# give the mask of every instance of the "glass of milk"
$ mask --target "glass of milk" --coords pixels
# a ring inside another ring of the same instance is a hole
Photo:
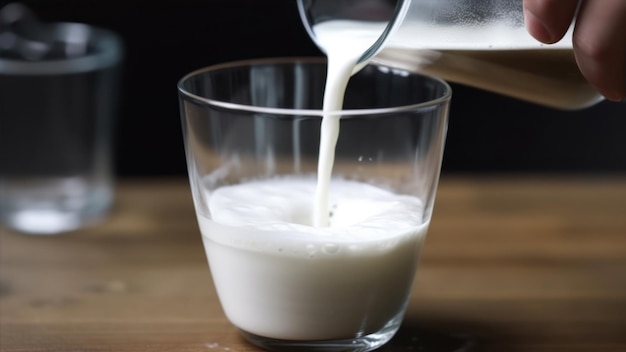
[[[392,338],[401,324],[408,302],[421,248],[431,219],[443,153],[451,91],[444,81],[401,70],[369,64],[352,77],[347,86],[342,111],[322,110],[327,66],[323,58],[282,58],[233,62],[200,69],[182,78],[178,85],[182,122],[191,190],[209,266],[220,301],[226,316],[247,340],[268,350],[367,351],[380,347]],[[320,139],[329,134],[338,134],[336,147],[320,151]],[[337,128],[322,127],[322,119],[338,117]],[[320,211],[325,217],[321,223],[314,222],[314,213]],[[332,170],[327,180],[318,171],[321,167]]]

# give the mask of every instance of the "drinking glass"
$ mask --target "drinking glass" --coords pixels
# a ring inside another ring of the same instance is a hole
[[[352,77],[346,91],[344,110],[332,114],[341,115],[330,193],[332,203],[336,184],[358,186],[339,204],[331,204],[331,225],[326,229],[314,228],[311,221],[320,140],[326,61],[320,58],[275,58],[226,63],[201,69],[184,76],[178,84],[179,98],[190,185],[207,258],[219,299],[227,317],[249,342],[270,350],[303,351],[367,351],[380,347],[392,338],[400,326],[407,307],[421,247],[431,218],[442,160],[451,92],[450,88],[443,80],[371,64]],[[406,200],[416,206],[402,215],[393,211],[376,214],[376,208],[364,194],[371,191],[379,196],[390,210]],[[412,220],[401,232],[389,229],[404,216]],[[257,222],[238,217],[242,211],[258,215]],[[253,186],[228,196],[223,195],[243,185]],[[355,223],[340,224],[341,216]],[[275,213],[287,218],[276,221]],[[367,222],[378,216],[376,225]]]
[[[10,4],[0,9],[0,125],[0,221],[8,228],[21,233],[47,235],[71,231],[88,224],[92,224],[106,215],[114,199],[112,147],[114,122],[117,114],[120,72],[124,53],[122,39],[115,33],[107,29],[81,23],[59,22],[50,23],[37,21],[27,8],[19,4]]]

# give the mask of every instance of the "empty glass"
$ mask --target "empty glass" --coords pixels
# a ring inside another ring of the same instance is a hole
[[[70,231],[103,217],[113,200],[112,145],[112,132],[118,97],[118,76],[123,50],[120,38],[111,31],[79,23],[39,23],[26,8],[17,4],[10,4],[0,10],[3,30],[0,34],[0,170],[0,219],[7,227],[19,232],[34,234],[53,234]]]

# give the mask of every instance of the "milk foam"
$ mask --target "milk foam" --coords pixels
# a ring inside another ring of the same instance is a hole
[[[530,35],[524,26],[513,26],[505,22],[500,23],[494,22],[487,26],[439,25],[415,22],[406,22],[395,32],[390,36],[385,44],[385,48],[394,49],[403,49],[456,50],[509,50],[532,49],[572,49],[572,40],[573,26],[559,42],[547,45],[539,42]],[[351,26],[366,28],[370,27],[354,20]]]
[[[284,177],[267,180],[254,181],[220,188],[211,193],[209,199],[209,210],[213,221],[220,224],[258,231],[265,231],[264,240],[279,235],[275,233],[286,233],[286,240],[292,242],[305,240],[312,243],[321,241],[346,242],[359,242],[392,238],[401,235],[414,232],[423,225],[423,203],[415,197],[395,194],[389,191],[367,184],[349,180],[333,179],[329,184],[329,200],[331,216],[328,227],[312,227],[310,216],[312,209],[311,197],[316,187],[315,177]]]
[[[384,44],[382,50],[391,49],[461,50],[509,50],[532,49],[572,49],[572,43],[573,25],[559,42],[551,44],[543,44],[534,39],[523,26],[512,26],[504,22],[500,23],[494,22],[487,26],[439,25],[421,22],[405,22],[390,34]],[[386,23],[351,20],[331,20],[317,24],[313,28],[317,43],[326,54],[333,54],[341,50],[351,50],[355,53],[362,53],[374,42],[386,27]]]

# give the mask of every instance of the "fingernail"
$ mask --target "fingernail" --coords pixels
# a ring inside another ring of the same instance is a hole
[[[538,40],[547,43],[551,43],[555,42],[555,38],[541,20],[530,11],[524,8],[523,12],[524,12],[525,21],[527,30]]]

